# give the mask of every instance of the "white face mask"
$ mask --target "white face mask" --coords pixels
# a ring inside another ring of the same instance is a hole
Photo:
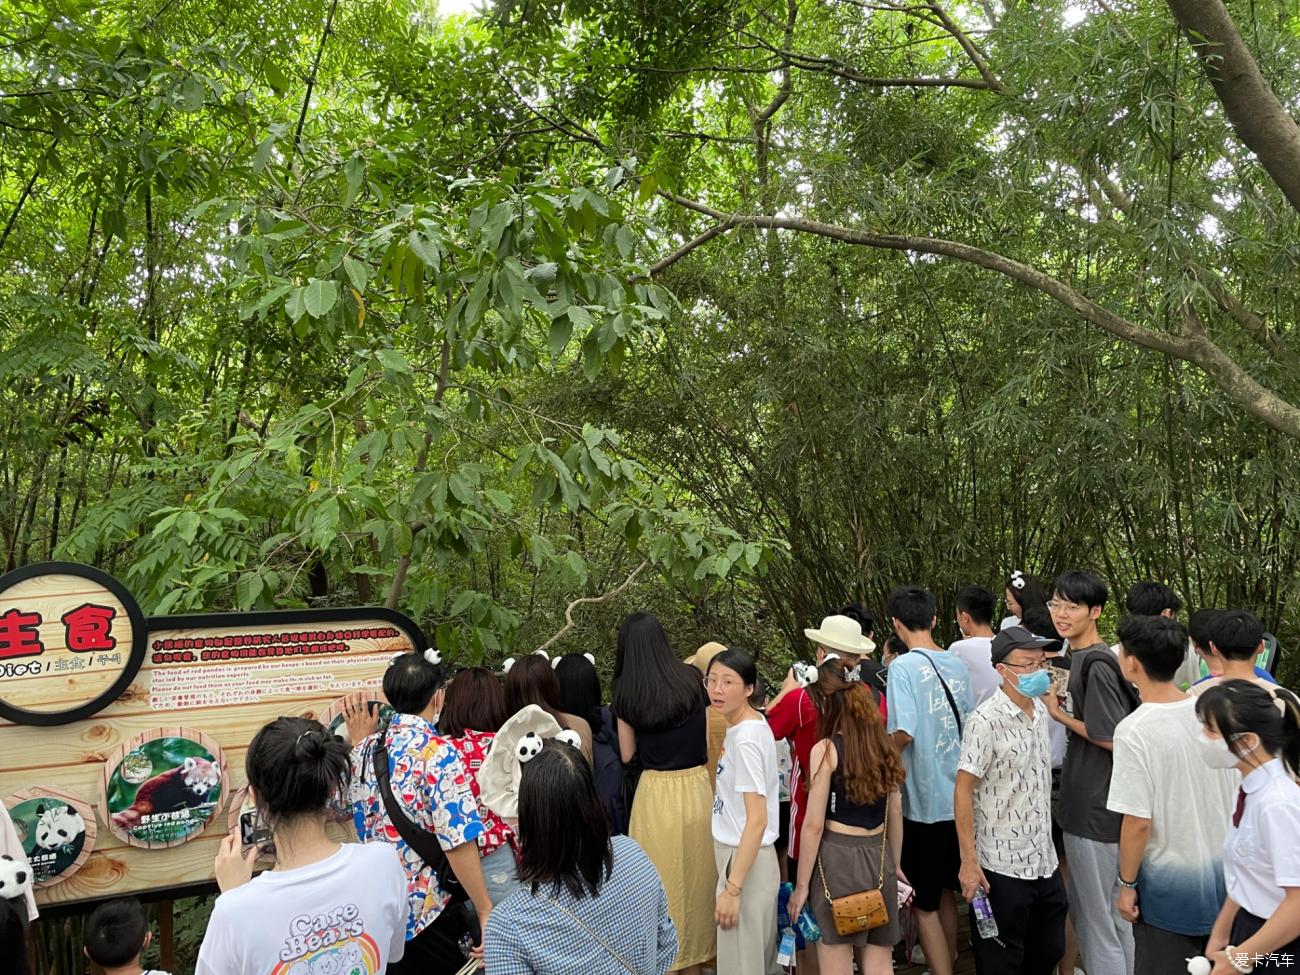
[[[1230,769],[1236,767],[1243,759],[1230,749],[1228,740],[1221,738],[1209,738],[1202,732],[1194,739],[1201,753],[1202,760],[1211,768]],[[1238,739],[1245,736],[1239,735],[1233,737]]]

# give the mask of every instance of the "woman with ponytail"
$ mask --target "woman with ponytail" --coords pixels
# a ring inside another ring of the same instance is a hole
[[[898,867],[902,843],[902,815],[899,787],[905,777],[900,757],[886,730],[871,691],[847,672],[842,660],[832,657],[819,667],[817,681],[808,688],[819,717],[819,740],[812,750],[808,804],[803,823],[796,885],[789,902],[790,918],[797,918],[805,903],[810,903],[823,935],[816,948],[821,975],[851,975],[855,958],[861,975],[888,975],[892,971],[891,948],[900,938],[898,880],[904,879]],[[830,899],[880,888],[889,918],[884,925],[844,937],[837,933]]]
[[[1204,728],[1198,742],[1206,762],[1213,767],[1238,769],[1242,778],[1223,851],[1224,878],[1227,896],[1209,937],[1207,956],[1214,966],[1213,975],[1289,969],[1300,954],[1300,788],[1294,779],[1300,768],[1300,699],[1283,687],[1266,688],[1246,680],[1233,679],[1204,692],[1195,706]]]
[[[340,844],[326,835],[327,808],[346,796],[350,778],[350,747],[315,720],[283,716],[259,730],[247,751],[246,766],[249,794],[273,836],[276,866],[253,879],[252,875],[259,847],[241,850],[239,834],[227,835],[216,858],[215,871],[220,890],[197,961],[196,975],[260,975],[273,970],[315,970],[316,961],[332,955],[330,971],[380,971],[403,956],[407,916],[406,879],[396,852],[389,844]]]

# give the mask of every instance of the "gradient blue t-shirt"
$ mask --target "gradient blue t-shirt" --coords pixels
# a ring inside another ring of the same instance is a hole
[[[954,820],[953,795],[961,746],[961,735],[956,717],[943,687],[946,682],[963,724],[974,706],[970,677],[966,665],[954,653],[933,649],[911,651],[898,657],[889,665],[887,685],[888,732],[903,731],[912,736],[912,743],[901,753],[906,776],[902,789],[902,805],[905,818],[925,823]]]
[[[1151,820],[1151,833],[1139,873],[1139,904],[1142,920],[1153,927],[1190,936],[1208,935],[1226,896],[1220,857],[1240,775],[1235,769],[1211,769],[1201,757],[1194,740],[1202,733],[1193,696],[1174,703],[1144,703],[1117,725],[1113,741],[1113,769],[1107,806],[1110,811]]]

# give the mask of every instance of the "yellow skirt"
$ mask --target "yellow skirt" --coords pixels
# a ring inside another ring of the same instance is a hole
[[[679,950],[671,968],[677,970],[704,963],[716,955],[716,927],[714,919],[716,878],[711,830],[713,793],[707,768],[702,766],[678,771],[644,771],[637,788],[628,833],[640,845],[658,871],[667,895],[668,910],[676,928]]]

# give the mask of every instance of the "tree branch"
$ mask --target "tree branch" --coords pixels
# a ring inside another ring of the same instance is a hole
[[[591,604],[604,602],[617,596],[628,589],[635,581],[639,575],[649,564],[647,560],[641,562],[620,585],[600,596],[594,597],[583,597],[570,602],[565,611],[566,624],[547,641],[537,648],[537,650],[547,650],[574,628],[573,611],[577,606],[584,604]]]
[[[1037,269],[991,251],[950,240],[864,231],[797,217],[727,214],[708,205],[661,190],[659,195],[730,228],[788,229],[850,244],[897,251],[934,254],[959,260],[996,272],[1042,292],[1091,323],[1127,342],[1172,356],[1197,366],[1233,401],[1251,415],[1280,432],[1300,441],[1300,408],[1269,391],[1203,333],[1176,336],[1135,323],[1094,302],[1061,281]]]
[[[937,2],[931,1],[926,5],[938,19],[948,33],[958,42],[990,89],[1002,94],[1008,94],[1009,90],[992,71],[979,49],[966,33],[954,22]]]
[[[1300,128],[1265,80],[1254,58],[1244,42],[1222,0],[1166,0],[1173,17],[1186,34],[1232,126],[1245,145],[1251,150],[1293,207],[1300,212]]]
[[[332,0],[314,58],[311,71],[307,81],[304,99],[296,125],[293,143],[295,151],[305,158],[305,153],[301,141],[307,115],[317,78],[318,72],[324,49],[332,27],[332,23],[338,4],[338,0]]]

